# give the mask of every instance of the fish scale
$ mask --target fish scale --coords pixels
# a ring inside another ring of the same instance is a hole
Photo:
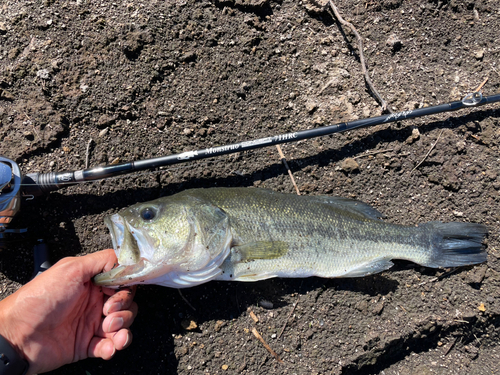
[[[452,267],[486,262],[486,252],[482,242],[488,228],[480,224],[428,222],[417,226],[405,226],[383,222],[381,213],[365,203],[340,197],[318,196],[299,196],[255,188],[212,188],[187,190],[174,195],[135,205],[123,210],[106,220],[111,232],[119,263],[122,256],[124,265],[95,277],[95,282],[100,285],[115,286],[150,283],[173,287],[189,287],[213,280],[255,281],[275,277],[360,277],[383,271],[392,266],[391,259],[404,259],[429,267]],[[139,254],[138,261],[132,265],[125,254]],[[140,216],[146,211],[155,215],[154,219],[146,220]]]

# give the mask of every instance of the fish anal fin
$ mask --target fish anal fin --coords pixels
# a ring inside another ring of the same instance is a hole
[[[373,274],[379,273],[392,267],[394,263],[387,259],[378,259],[373,261],[365,263],[355,268],[350,270],[346,273],[341,275],[341,277],[362,277],[367,276]]]
[[[231,261],[237,263],[246,262],[258,259],[275,259],[283,256],[289,251],[289,246],[287,242],[281,241],[255,241],[231,247]]]

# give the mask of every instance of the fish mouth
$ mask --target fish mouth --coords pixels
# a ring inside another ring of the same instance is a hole
[[[113,248],[118,258],[119,256],[119,252],[121,249],[121,244],[123,243],[124,235],[124,231],[125,227],[123,219],[117,214],[110,216],[106,216],[104,220],[105,225],[108,227],[110,234],[113,246]]]
[[[165,271],[165,265],[155,265],[150,261],[154,251],[153,241],[149,236],[133,228],[120,214],[115,214],[110,216],[105,217],[104,221],[109,230],[114,250],[118,260],[119,265],[109,271],[96,275],[93,280],[96,285],[108,287],[117,287],[134,284],[145,283],[151,278]]]

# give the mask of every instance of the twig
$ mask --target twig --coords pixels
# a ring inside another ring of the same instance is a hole
[[[373,84],[366,68],[365,60],[363,50],[364,48],[362,40],[359,34],[356,29],[351,23],[344,20],[339,13],[337,8],[332,0],[330,0],[329,4],[333,12],[338,21],[345,26],[349,27],[356,37],[358,41],[358,45],[360,61],[362,69],[365,79],[366,83],[369,87],[373,94],[376,96],[380,103],[383,111],[388,110],[391,114],[393,111],[389,108],[387,104],[375,88]]]
[[[281,337],[287,325],[289,320],[293,313],[299,301],[300,295],[299,295],[296,302],[294,303],[290,312],[288,315],[288,316],[277,338],[278,339]]]
[[[380,150],[371,152],[364,153],[364,154],[353,157],[353,159],[361,158],[367,156],[373,155],[386,152],[390,152],[394,150],[392,149],[388,149],[384,150]]]
[[[300,195],[300,193],[295,181],[292,173],[290,169],[286,159],[281,149],[280,145],[276,145],[276,146],[282,162],[287,170],[290,177],[293,185],[296,191],[297,195]]]
[[[251,331],[254,335],[263,345],[270,353],[270,354],[274,356],[279,363],[283,363],[283,362],[277,353],[273,351],[269,345],[268,345],[259,333],[254,327]]]
[[[438,142],[444,130],[443,128],[440,133],[435,142],[434,142],[429,150],[422,160],[411,170],[410,174],[418,168],[426,159],[432,151]]]
[[[479,92],[486,83],[488,81],[489,77],[486,77],[486,78],[478,87],[475,91],[475,92]]]
[[[87,144],[86,151],[86,157],[85,168],[88,169],[89,165],[89,160],[90,146],[93,141],[91,137],[89,140]]]
[[[444,356],[448,355],[448,354],[454,346],[457,340],[457,338],[455,338],[448,347],[444,353]]]
[[[257,317],[253,311],[250,311],[249,314],[252,319],[255,323],[258,323],[259,321],[258,317]]]
[[[196,307],[195,309],[190,302],[184,297],[180,289],[177,289],[179,293],[179,294],[186,304],[194,311],[196,311]]]

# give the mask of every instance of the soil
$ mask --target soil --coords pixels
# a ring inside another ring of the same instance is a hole
[[[499,105],[491,105],[367,128],[281,146],[303,195],[336,195],[360,199],[382,211],[390,222],[411,225],[434,220],[479,222],[489,226],[488,261],[482,265],[450,270],[429,269],[399,260],[391,270],[373,276],[354,279],[276,279],[254,283],[214,282],[181,291],[155,286],[141,286],[136,294],[140,312],[133,326],[133,345],[107,362],[91,359],[65,366],[51,374],[493,374],[500,372],[499,151]],[[4,0],[0,6],[0,154],[18,162],[23,173],[77,170],[92,166],[147,158],[222,145],[378,115],[382,110],[364,83],[355,36],[321,6],[321,2],[236,0],[232,1],[185,0],[112,2],[95,0],[60,0],[26,1]],[[341,14],[356,27],[363,39],[368,69],[376,88],[395,112],[459,100],[489,78],[482,91],[487,96],[500,92],[499,40],[500,10],[498,0],[409,0],[348,1],[336,2]],[[25,200],[11,228],[28,228],[27,235],[13,237],[1,254],[1,298],[30,280],[33,267],[32,244],[41,237],[47,242],[53,260],[111,247],[111,240],[102,218],[125,206],[196,187],[231,186],[257,186],[290,193],[295,190],[275,148],[271,147],[63,189],[33,200]],[[279,363],[251,333],[254,327],[284,363]]]

